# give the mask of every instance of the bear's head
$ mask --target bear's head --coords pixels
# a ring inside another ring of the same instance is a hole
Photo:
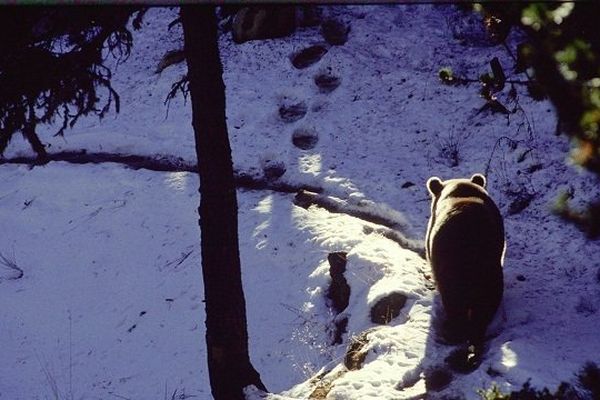
[[[427,187],[429,192],[433,198],[439,198],[445,187],[453,191],[460,190],[460,188],[468,189],[469,188],[473,188],[473,184],[478,185],[481,189],[485,189],[486,183],[486,178],[482,174],[476,173],[469,179],[452,179],[445,181],[440,180],[438,177],[431,177],[427,182]],[[463,196],[468,195],[466,192]],[[459,192],[457,197],[461,195]]]

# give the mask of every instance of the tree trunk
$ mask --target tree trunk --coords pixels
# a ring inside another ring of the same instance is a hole
[[[244,399],[242,389],[250,384],[266,390],[249,359],[245,304],[242,286],[238,239],[237,204],[231,153],[226,123],[225,104],[225,88],[222,77],[222,67],[219,55],[215,6],[190,6],[181,8],[188,73],[199,174],[201,197],[199,211],[200,218],[202,266],[205,294],[206,320],[206,337],[209,373],[212,393],[216,400],[229,400]]]
[[[36,101],[29,99],[28,104],[29,112],[29,116],[28,120],[24,124],[23,134],[26,139],[30,144],[37,155],[38,162],[45,163],[47,159],[47,153],[43,144],[37,135],[36,130],[36,125],[37,125],[34,106]]]

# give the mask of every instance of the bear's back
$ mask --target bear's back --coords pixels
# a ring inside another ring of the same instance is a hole
[[[430,256],[435,256],[431,253],[432,247],[435,247],[435,253],[441,257],[449,254],[459,262],[464,262],[468,259],[476,259],[501,256],[504,245],[504,229],[502,217],[496,205],[483,188],[466,179],[458,179],[445,182],[444,188],[432,206],[432,214],[433,218],[427,232],[427,249]]]

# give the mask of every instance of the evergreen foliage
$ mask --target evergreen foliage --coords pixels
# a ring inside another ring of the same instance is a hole
[[[5,7],[0,14],[0,35],[4,38],[0,43],[0,115],[0,155],[3,153],[14,134],[21,131],[41,160],[46,157],[45,148],[36,133],[37,124],[53,123],[58,117],[62,122],[56,135],[62,135],[67,127],[72,127],[82,115],[94,114],[102,118],[112,107],[119,112],[119,96],[110,84],[111,72],[104,63],[109,54],[122,60],[128,57],[132,43],[132,36],[126,25],[130,17],[138,9],[130,7],[87,7]]]

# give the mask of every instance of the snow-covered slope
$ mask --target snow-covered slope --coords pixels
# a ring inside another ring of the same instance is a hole
[[[478,398],[476,390],[496,382],[505,390],[518,389],[530,378],[533,386],[555,388],[562,381],[572,381],[585,361],[600,362],[600,322],[599,243],[588,242],[580,232],[550,214],[549,207],[561,189],[572,188],[578,202],[599,195],[591,176],[565,164],[566,139],[554,136],[555,115],[549,102],[533,102],[519,85],[517,101],[508,96],[509,87],[498,97],[510,109],[519,108],[509,117],[482,111],[478,85],[451,87],[440,84],[438,70],[449,66],[458,74],[475,78],[488,69],[490,59],[498,57],[508,75],[513,62],[503,46],[486,46],[474,26],[450,5],[324,6],[323,13],[347,22],[351,28],[347,43],[331,47],[319,61],[305,69],[293,68],[290,55],[323,40],[318,28],[302,28],[289,38],[233,44],[229,34],[222,35],[221,46],[227,92],[229,128],[236,170],[260,177],[266,165],[284,165],[283,182],[323,187],[325,193],[355,205],[366,204],[394,220],[405,219],[404,234],[422,240],[430,210],[425,181],[434,174],[445,179],[487,171],[489,190],[506,219],[505,301],[490,334],[489,349],[479,369],[469,374],[452,373],[450,383],[430,397]],[[0,399],[133,399],[210,398],[204,347],[204,317],[197,218],[198,182],[196,174],[134,171],[117,164],[85,165],[51,163],[43,167],[0,165],[0,253],[24,271],[19,280],[12,269],[0,265]],[[238,191],[241,249],[252,361],[275,398],[307,398],[319,388],[331,399],[391,399],[419,397],[426,391],[424,377],[447,370],[444,359],[454,348],[438,343],[430,324],[439,307],[426,264],[418,255],[377,233],[378,225],[315,207],[306,209],[293,205],[293,196],[270,191]],[[52,137],[52,126],[41,132],[50,151],[79,150],[174,156],[194,162],[190,107],[180,98],[172,102],[168,114],[163,102],[171,86],[185,71],[185,64],[171,66],[158,75],[153,72],[164,52],[182,47],[181,29],[166,30],[177,9],[153,8],[146,14],[143,30],[136,32],[132,57],[115,67],[114,86],[121,96],[121,113],[102,120],[83,119],[63,138]],[[351,289],[343,344],[331,345],[332,313],[325,296],[329,284],[328,253],[347,252],[347,279]],[[386,325],[372,324],[369,310],[378,300],[395,291],[408,298],[399,316]],[[365,358],[360,369],[347,372],[342,362],[352,338],[362,339]],[[340,86],[328,93],[318,89],[314,77],[324,75],[340,78]],[[318,140],[312,149],[297,148],[291,140],[296,132],[307,132]],[[281,118],[279,109],[298,104],[307,113],[291,123]],[[31,152],[20,138],[9,145],[7,157]],[[532,199],[528,206],[516,213],[517,199]]]

